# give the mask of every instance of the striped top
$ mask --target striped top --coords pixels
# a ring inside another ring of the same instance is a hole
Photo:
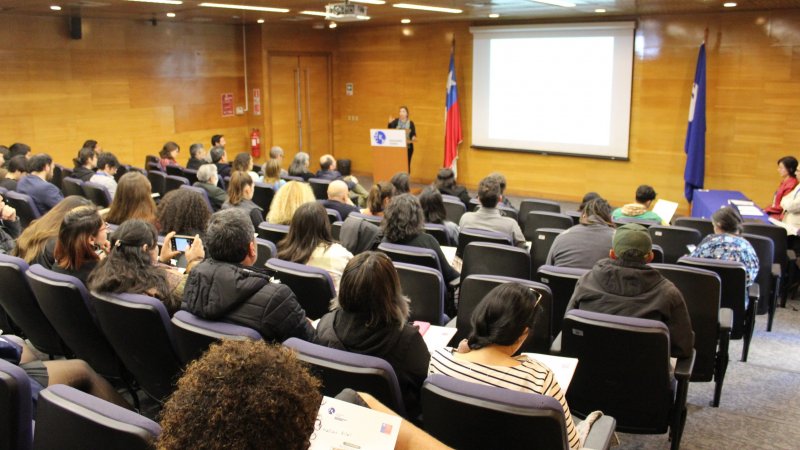
[[[547,366],[525,356],[516,357],[520,365],[512,367],[486,365],[458,359],[454,357],[452,348],[437,349],[432,353],[428,373],[447,375],[458,379],[496,387],[551,396],[560,402],[565,414],[566,427],[570,449],[576,450],[581,447],[571,414],[564,395],[552,372]]]

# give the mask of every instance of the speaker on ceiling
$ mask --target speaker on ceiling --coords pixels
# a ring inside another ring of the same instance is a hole
[[[82,38],[82,18],[79,16],[69,16],[69,27],[70,37],[73,39],[78,40]]]

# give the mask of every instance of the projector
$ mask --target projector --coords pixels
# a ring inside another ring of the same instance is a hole
[[[367,16],[367,7],[362,5],[346,2],[344,3],[334,3],[326,5],[326,18],[330,20],[337,21],[346,22],[362,20],[366,20],[370,17]]]

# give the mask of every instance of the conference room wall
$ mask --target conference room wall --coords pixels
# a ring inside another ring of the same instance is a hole
[[[577,201],[586,191],[596,190],[616,204],[632,201],[634,189],[641,183],[651,183],[662,198],[683,202],[682,212],[688,211],[683,196],[684,144],[691,90],[699,46],[708,27],[708,64],[706,188],[740,190],[762,205],[769,202],[779,181],[775,170],[777,158],[796,152],[800,138],[800,10],[775,11],[639,17],[636,37],[629,161],[619,161],[470,149],[472,40],[468,22],[398,26],[342,26],[337,29],[338,47],[334,62],[334,120],[335,146],[338,156],[353,158],[353,169],[371,171],[371,152],[366,129],[385,126],[389,114],[395,114],[401,104],[408,105],[419,135],[412,167],[414,181],[431,182],[443,158],[445,84],[449,61],[451,37],[455,36],[457,76],[464,140],[460,147],[459,181],[473,188],[488,172],[499,171],[507,176],[510,193]],[[354,84],[354,96],[345,95],[345,82]]]
[[[174,140],[182,147],[180,160],[188,159],[188,147],[193,142],[203,142],[208,148],[211,134],[226,134],[229,152],[248,149],[247,116],[221,117],[221,93],[234,93],[235,105],[243,105],[243,65],[241,28],[229,25],[174,23],[160,21],[156,27],[145,21],[101,19],[83,19],[83,39],[70,40],[66,18],[0,15],[0,102],[0,143],[8,145],[16,141],[28,143],[35,152],[48,152],[61,164],[70,164],[85,139],[97,139],[105,149],[115,153],[122,160],[142,167],[145,154],[156,154],[166,140]]]

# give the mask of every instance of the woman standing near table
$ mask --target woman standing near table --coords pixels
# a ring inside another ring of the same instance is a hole
[[[416,140],[415,124],[409,118],[408,108],[405,106],[401,106],[399,112],[399,118],[394,118],[390,116],[390,121],[387,127],[391,129],[404,129],[406,132],[406,136],[408,151],[408,171],[410,175],[410,166],[414,148],[414,143]]]
[[[777,167],[778,173],[782,176],[782,181],[774,196],[772,204],[763,210],[764,212],[777,219],[783,219],[785,209],[781,204],[783,198],[798,186],[798,181],[796,177],[796,172],[798,165],[798,160],[791,156],[786,156],[778,160]]]

